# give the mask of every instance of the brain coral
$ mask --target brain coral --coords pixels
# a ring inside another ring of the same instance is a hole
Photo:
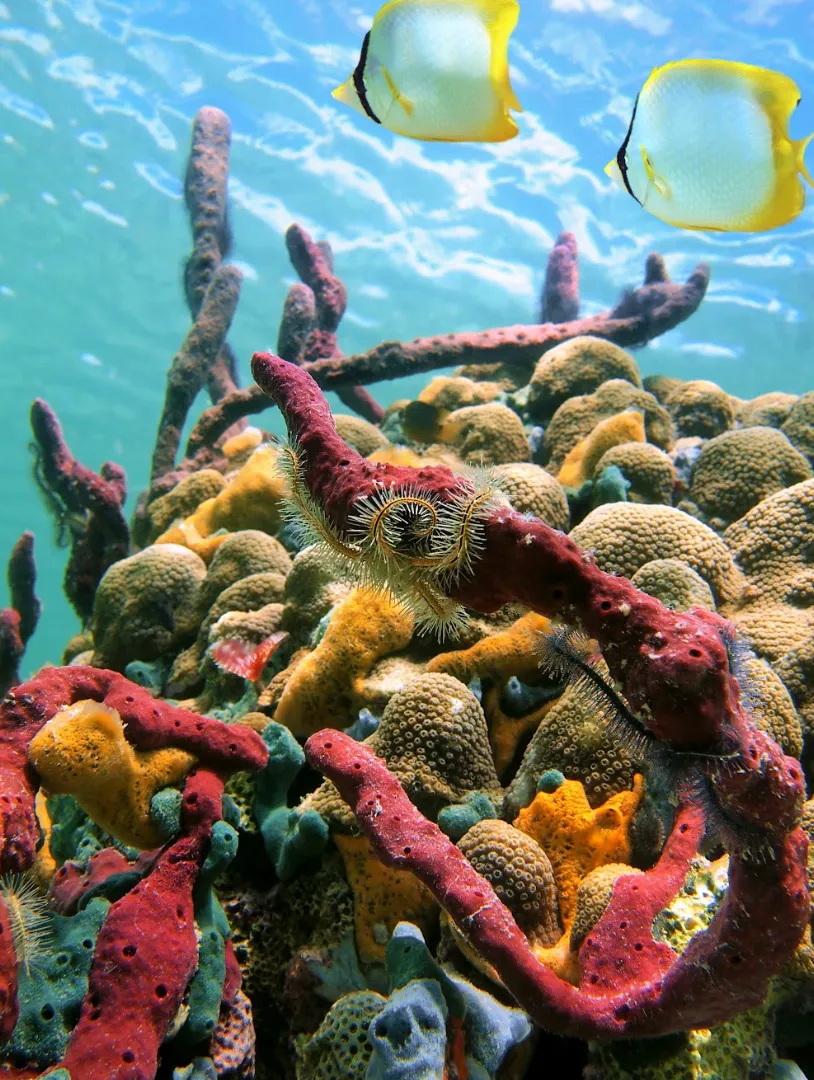
[[[695,380],[682,383],[671,391],[665,399],[665,403],[674,421],[678,435],[682,437],[697,436],[704,438],[711,438],[733,427],[735,418],[735,400],[715,383],[703,380]]]
[[[709,585],[717,603],[731,603],[738,597],[744,583],[726,544],[713,530],[683,511],[667,506],[626,503],[601,505],[569,534],[577,544],[592,551],[601,569],[630,577],[646,563],[658,559],[678,558],[697,572]]]
[[[367,1036],[370,1025],[383,1009],[386,999],[377,992],[365,990],[344,995],[331,1008],[315,1033],[302,1047],[297,1072],[297,1080],[364,1080],[374,1049]]]
[[[810,391],[798,398],[792,407],[787,418],[782,426],[783,432],[794,446],[814,465],[814,391]]]
[[[221,473],[213,469],[203,469],[184,478],[170,491],[151,502],[146,513],[139,517],[139,529],[134,539],[142,546],[152,542],[175,522],[192,514],[202,502],[218,495],[227,484]]]
[[[631,442],[645,443],[645,433],[644,420],[641,413],[629,410],[606,418],[600,421],[585,438],[580,440],[567,454],[557,474],[560,483],[569,488],[577,488],[595,476],[599,460],[612,448]]]
[[[560,531],[567,531],[569,524],[569,511],[567,499],[564,489],[556,478],[540,466],[526,461],[513,464],[498,466],[495,471],[495,476],[502,491],[507,495],[512,506],[519,512],[533,514]]]
[[[504,809],[507,814],[515,814],[534,799],[539,778],[548,770],[556,769],[568,779],[581,780],[591,806],[597,806],[612,795],[631,788],[636,770],[635,763],[627,751],[612,740],[606,720],[598,717],[595,706],[569,687],[551,708],[532,737],[516,775],[506,793]],[[598,669],[607,675],[605,664],[601,660]]]
[[[770,392],[749,400],[738,403],[736,409],[736,419],[743,427],[758,426],[767,426],[779,428],[786,420],[792,407],[798,399],[797,395],[780,392]]]
[[[439,433],[439,441],[453,444],[463,461],[486,465],[528,461],[531,455],[530,447],[522,422],[516,413],[503,404],[490,403],[462,408],[450,413],[444,422]]]
[[[173,544],[153,545],[112,565],[101,580],[95,596],[92,624],[95,648],[93,666],[121,670],[131,661],[170,657],[197,632],[199,617],[198,603],[200,588],[206,574],[206,567],[200,557],[185,547]]]
[[[384,436],[379,428],[358,416],[346,414],[334,414],[334,420],[337,431],[341,438],[356,449],[362,456],[366,456],[389,445],[388,439]]]
[[[345,581],[338,580],[335,571],[329,566],[319,548],[312,546],[301,550],[294,558],[291,571],[286,579],[282,628],[289,633],[292,647],[296,649],[306,644],[322,618],[351,591],[352,585]]]
[[[801,721],[790,694],[780,676],[763,660],[753,656],[742,659],[739,664],[739,675],[745,683],[745,702],[752,717],[760,728],[772,736],[785,753],[800,758],[803,748],[803,734]]]
[[[225,589],[241,579],[258,573],[275,572],[284,576],[292,569],[291,557],[279,541],[260,530],[246,529],[229,535],[219,547],[209,565],[206,577],[200,591],[200,608],[203,613],[208,612],[215,601]]]
[[[595,465],[594,478],[608,468],[616,466],[631,486],[627,494],[627,501],[670,505],[677,478],[676,470],[669,456],[652,444],[644,442],[627,442],[607,450]]]
[[[502,388],[498,383],[486,381],[477,381],[461,376],[436,376],[420,391],[417,401],[433,406],[438,410],[448,412],[462,408],[490,402],[499,396]]]
[[[572,448],[592,431],[601,420],[629,410],[639,411],[644,415],[647,440],[665,450],[671,448],[674,438],[673,424],[668,412],[658,402],[654,396],[625,380],[611,379],[590,394],[570,398],[557,409],[545,433],[543,444],[544,463],[549,471],[557,472]]]
[[[814,480],[807,480],[775,494],[761,502],[726,530],[724,538],[748,582],[732,618],[757,652],[771,662],[780,660],[786,653],[802,644],[814,631]]]
[[[668,608],[678,611],[686,611],[695,606],[715,610],[715,602],[709,585],[698,573],[680,559],[673,558],[651,560],[645,563],[632,575],[631,580],[636,587],[660,600]]]
[[[528,415],[537,422],[545,424],[551,419],[558,407],[570,398],[583,394],[590,394],[608,380],[624,380],[636,387],[641,387],[641,380],[637,363],[633,357],[618,346],[608,341],[590,336],[579,336],[557,346],[545,353],[537,363],[529,384],[528,399]]]
[[[459,842],[458,846],[478,872],[490,882],[498,896],[512,912],[520,927],[533,944],[551,947],[559,938],[561,933],[558,918],[557,892],[551,865],[543,848],[531,837],[506,822],[496,819],[487,819],[474,824]]]
[[[805,457],[794,448],[783,433],[771,427],[757,426],[723,433],[705,444],[695,465],[690,490],[690,497],[709,521],[717,528],[723,528],[740,518],[763,499],[812,476],[812,471]]]
[[[584,939],[604,913],[610,900],[616,880],[623,875],[641,874],[642,871],[622,863],[608,863],[590,871],[580,882],[576,895],[575,913],[570,935],[570,946],[573,951],[578,950]]]
[[[478,699],[465,685],[447,674],[424,673],[393,695],[385,708],[378,729],[363,741],[383,758],[404,786],[411,799],[425,815],[434,819],[444,805],[461,801],[472,792],[483,792],[495,798],[499,797],[500,787],[490,748],[486,719]],[[315,809],[333,822],[347,826],[355,820],[331,782],[325,782],[300,804],[299,810]]]

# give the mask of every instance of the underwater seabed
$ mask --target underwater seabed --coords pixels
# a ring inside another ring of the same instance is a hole
[[[24,533],[9,558],[10,605],[0,617],[0,1049],[3,1076],[80,1080],[330,1080],[512,1080],[546,1076],[592,1080],[802,1080],[814,1074],[814,969],[809,898],[814,805],[804,790],[814,768],[814,392],[739,400],[708,381],[641,376],[630,351],[690,318],[703,301],[710,272],[701,264],[683,285],[670,280],[659,255],[648,256],[644,281],[604,314],[580,318],[576,241],[564,232],[550,255],[538,324],[388,343],[345,357],[336,338],[347,300],[329,248],[292,224],[285,241],[299,280],[285,297],[276,351],[254,354],[255,386],[239,389],[227,334],[241,294],[226,205],[230,127],[225,114],[206,107],[195,120],[185,190],[194,246],[183,271],[192,327],[171,364],[147,490],[127,523],[123,469],[108,461],[96,472],[74,458],[54,412],[40,399],[31,406],[37,481],[70,547],[64,589],[83,627],[66,645],[62,663],[19,685],[19,665],[39,617],[33,535]],[[377,381],[452,368],[384,411],[371,392]],[[275,405],[288,424],[285,444],[248,422]],[[186,417],[202,389],[211,400],[181,448]],[[332,417],[322,392],[336,391],[348,412]]]

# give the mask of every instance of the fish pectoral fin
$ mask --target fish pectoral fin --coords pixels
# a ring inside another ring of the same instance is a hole
[[[670,188],[664,178],[656,173],[652,165],[645,147],[641,145],[640,150],[642,159],[649,182],[653,185],[661,196],[666,199],[670,198]]]
[[[382,64],[380,68],[388,87],[394,99],[404,110],[408,116],[412,116],[415,108],[414,102],[408,97],[400,92],[388,69]]]

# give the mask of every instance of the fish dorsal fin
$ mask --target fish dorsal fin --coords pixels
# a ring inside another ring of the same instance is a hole
[[[384,65],[380,65],[380,70],[396,102],[404,109],[405,113],[409,116],[413,115],[415,106],[413,101],[408,97],[400,92],[388,69]]]
[[[640,148],[643,164],[650,184],[652,184],[663,198],[670,198],[670,190],[669,186],[662,176],[656,174],[646,149],[643,145]]]
[[[507,55],[509,39],[517,24],[520,9],[517,0],[474,0],[473,5],[480,15],[490,35],[491,47],[490,78],[506,107],[516,111],[522,111],[522,107],[515,94],[510,81]]]

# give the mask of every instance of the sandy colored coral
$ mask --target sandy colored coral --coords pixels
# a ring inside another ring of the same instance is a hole
[[[805,457],[794,448],[783,433],[771,427],[756,426],[721,434],[705,444],[693,470],[690,497],[713,526],[721,530],[744,515],[764,498],[811,477],[812,471]]]
[[[280,542],[266,533],[259,530],[248,529],[236,532],[226,537],[210,562],[200,593],[200,609],[205,614],[224,590],[243,578],[259,573],[274,572],[284,576],[292,569],[292,559]]]
[[[642,776],[636,773],[633,790],[619,792],[595,809],[591,808],[581,782],[564,780],[552,791],[540,790],[530,805],[519,812],[514,826],[535,839],[549,858],[557,887],[562,927],[569,932],[574,919],[579,884],[590,871],[604,864],[630,862],[629,826],[640,800],[643,788]]]
[[[787,418],[792,407],[798,399],[797,395],[780,392],[769,392],[749,400],[738,402],[736,408],[736,419],[743,427],[760,426],[767,426],[780,428]]]
[[[503,404],[491,403],[463,408],[450,413],[442,425],[438,437],[441,442],[452,444],[460,457],[466,462],[482,465],[492,465],[528,461],[531,455],[530,447],[522,422],[516,413]]]
[[[792,407],[787,418],[782,425],[782,430],[789,440],[810,462],[814,467],[814,391],[810,391],[799,397]]]
[[[733,427],[735,420],[735,400],[715,383],[704,380],[693,380],[683,383],[668,394],[664,402],[674,421],[679,437],[696,436],[704,438],[712,438]]]
[[[642,384],[637,363],[633,357],[618,346],[608,341],[590,336],[578,336],[555,347],[544,354],[538,362],[529,383],[528,410],[531,418],[540,423],[547,423],[561,404],[573,397],[591,393],[608,380],[621,379],[640,389]]]
[[[465,684],[476,678],[496,685],[484,693],[483,704],[488,720],[490,743],[497,772],[501,776],[514,759],[520,742],[537,728],[543,714],[538,708],[523,716],[507,716],[500,705],[500,690],[511,677],[534,681],[539,674],[540,652],[540,636],[550,629],[549,619],[530,611],[505,629],[482,639],[469,648],[438,654],[427,663],[427,671],[447,673]]]
[[[790,694],[781,678],[766,661],[751,655],[740,660],[738,673],[745,686],[744,693],[745,702],[752,719],[778,743],[786,754],[800,758],[803,748],[803,732],[800,718]]]
[[[341,438],[364,456],[389,446],[388,440],[382,433],[380,429],[361,417],[348,414],[334,414],[334,420],[337,431]]]
[[[119,712],[95,701],[81,701],[58,712],[35,736],[29,747],[29,760],[49,794],[71,794],[100,827],[126,843],[146,850],[160,845],[164,839],[149,817],[150,799],[160,789],[180,782],[196,761],[191,754],[172,748],[138,752],[127,742]]]
[[[743,1012],[734,1019],[710,1028],[701,1028],[662,1038],[635,1040],[623,1044],[593,1045],[591,1059],[600,1068],[602,1080],[731,1080],[787,1078],[793,1080],[793,1074],[773,1071],[776,1062],[774,1013],[768,1003]]]
[[[423,403],[432,405],[439,410],[449,412],[466,407],[489,403],[500,395],[502,388],[498,382],[478,381],[461,376],[436,376],[420,391],[417,400]]]
[[[226,487],[226,481],[221,473],[213,469],[203,469],[184,478],[170,491],[154,500],[149,506],[142,531],[147,527],[147,534],[138,538],[144,543],[151,543],[174,523],[191,515],[202,502],[216,497]]]
[[[631,580],[636,587],[660,600],[668,608],[678,611],[686,611],[696,606],[715,611],[715,602],[709,584],[694,570],[679,558],[654,559],[645,563],[632,575]]]
[[[725,531],[724,539],[749,583],[731,617],[754,649],[771,662],[779,661],[788,652],[798,647],[814,633],[814,480],[807,480],[765,499]]]
[[[603,383],[594,393],[570,398],[558,408],[546,430],[543,443],[544,465],[552,472],[557,472],[573,447],[582,439],[587,437],[600,421],[628,410],[635,410],[643,413],[647,441],[665,450],[669,450],[674,440],[673,424],[669,414],[652,395],[625,380],[613,379]]]
[[[626,411],[613,416],[607,417],[599,422],[589,435],[579,441],[567,454],[557,474],[557,479],[566,488],[578,488],[584,483],[594,477],[599,462],[611,448],[630,443],[644,443],[646,438],[642,414],[634,411]]]
[[[416,923],[425,935],[431,932],[438,919],[438,906],[429,890],[411,872],[385,866],[372,851],[368,839],[364,836],[335,833],[334,838],[343,860],[348,881],[354,894],[355,939],[359,958],[362,963],[382,963],[385,957],[385,948],[396,925],[402,920]]]
[[[676,470],[669,456],[656,446],[645,442],[630,442],[610,448],[598,461],[594,470],[594,478],[598,477],[606,468],[617,467],[630,485],[627,495],[627,501],[670,505],[677,478]]]
[[[284,612],[282,628],[289,633],[292,648],[299,648],[306,644],[322,618],[352,591],[352,585],[347,581],[338,579],[332,567],[327,565],[323,554],[317,546],[310,546],[299,552],[294,558],[291,571],[286,579],[284,597]]]
[[[603,915],[611,898],[614,886],[618,878],[624,875],[641,874],[641,870],[622,863],[607,863],[590,871],[581,881],[577,890],[574,916],[570,931],[570,947],[573,952],[578,951],[584,939]]]
[[[484,713],[476,697],[465,685],[448,675],[427,672],[392,697],[385,708],[380,726],[367,742],[388,764],[405,786],[412,800],[421,807],[456,801],[475,791],[497,794],[499,787],[490,749]]]
[[[227,485],[216,497],[205,501],[188,517],[162,534],[156,543],[172,543],[185,545],[209,562],[228,533],[242,530],[256,529],[274,534],[282,524],[282,510],[284,503],[285,481],[277,465],[278,451],[274,445],[264,445],[256,449],[249,459],[228,481]]]
[[[199,591],[207,569],[200,557],[185,547],[171,543],[152,546],[111,566],[100,582],[95,598],[92,624],[95,650],[93,664],[98,667],[110,667],[120,671],[132,660],[148,661],[162,657],[170,657],[197,632]]]
[[[560,936],[557,893],[554,876],[550,862],[543,848],[527,834],[498,819],[487,819],[474,824],[459,842],[458,846],[478,872],[489,881],[498,896],[512,912],[518,924],[531,943],[547,947],[554,945]]]
[[[594,705],[569,688],[553,705],[533,735],[516,774],[507,791],[505,802],[508,812],[515,813],[533,800],[540,776],[548,770],[556,769],[569,779],[581,781],[591,805],[596,807],[612,795],[630,788],[636,771],[636,764],[624,747],[617,745],[612,738],[605,720],[598,717]],[[607,677],[607,667],[599,660],[597,669]]]
[[[333,610],[324,636],[315,649],[299,664],[288,681],[277,706],[274,719],[290,728],[296,736],[306,736],[329,724],[342,727],[352,723],[361,707],[370,704],[365,692],[364,679],[377,659],[405,648],[412,638],[414,623],[412,615],[386,593],[358,587]]]
[[[422,812],[434,820],[442,806],[461,801],[474,792],[483,792],[495,799],[500,795],[500,787],[491,752],[485,716],[477,698],[464,684],[446,674],[424,673],[392,696],[385,707],[377,730],[363,742],[385,761],[404,786],[409,796]],[[315,809],[335,825],[351,830],[355,824],[354,816],[331,782],[327,780],[301,803],[299,809]]]
[[[682,385],[683,381],[682,379],[661,374],[653,374],[646,376],[643,380],[643,387],[657,398],[663,405],[670,393]]]
[[[710,528],[683,511],[667,506],[626,503],[601,505],[569,534],[577,544],[593,552],[600,569],[630,577],[647,562],[658,559],[678,558],[697,572],[709,585],[717,603],[731,603],[739,596],[744,582],[724,541]]]
[[[534,515],[553,527],[562,531],[567,531],[570,521],[569,509],[566,495],[562,486],[554,476],[540,466],[529,462],[520,462],[495,467],[495,478],[501,490],[505,493],[514,509],[520,512]]]

